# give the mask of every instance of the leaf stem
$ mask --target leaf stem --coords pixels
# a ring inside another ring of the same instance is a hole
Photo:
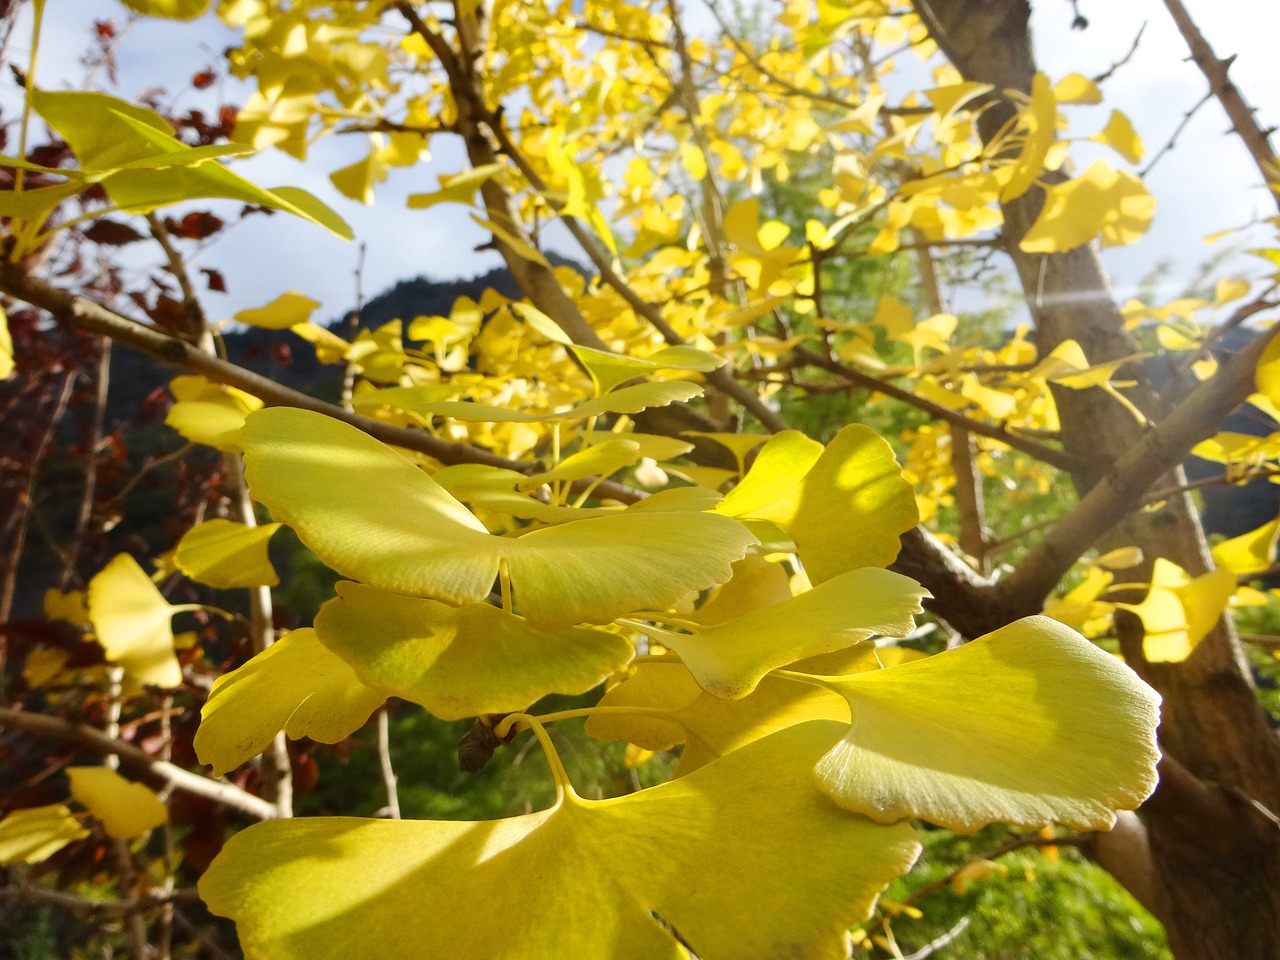
[[[560,805],[568,798],[577,796],[557,751],[542,723],[541,719],[527,714],[519,713],[508,715],[494,727],[495,734],[504,739],[518,723],[532,731],[542,747],[555,784],[556,794],[556,805]]]

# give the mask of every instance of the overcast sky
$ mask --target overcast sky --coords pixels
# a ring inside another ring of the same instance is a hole
[[[360,137],[325,146],[308,167],[272,151],[237,166],[238,171],[263,186],[306,186],[340,212],[367,245],[363,287],[366,299],[402,279],[424,274],[442,279],[480,274],[499,263],[495,254],[473,252],[486,238],[460,205],[442,205],[425,212],[404,210],[403,196],[436,188],[436,175],[462,169],[461,150],[437,137],[432,167],[393,172],[373,209],[345,200],[328,183],[327,174],[364,154]],[[1226,244],[1265,243],[1268,233],[1260,229],[1210,248],[1202,239],[1206,234],[1256,220],[1276,211],[1241,143],[1226,134],[1227,120],[1215,100],[1200,109],[1147,181],[1159,204],[1152,231],[1136,245],[1105,253],[1121,298],[1161,259],[1175,267],[1161,294],[1174,297],[1200,264]],[[1091,22],[1085,31],[1070,30],[1073,14],[1069,0],[1037,0],[1034,22],[1036,49],[1041,68],[1054,79],[1073,71],[1096,76],[1125,55],[1144,22],[1148,24],[1137,53],[1105,86],[1106,104],[1127,112],[1147,146],[1147,162],[1206,91],[1205,81],[1194,67],[1160,0],[1080,0],[1080,10]],[[357,249],[302,221],[281,215],[270,218],[255,217],[204,250],[196,266],[216,268],[225,273],[231,290],[225,295],[208,294],[209,313],[220,318],[269,301],[286,289],[297,289],[324,303],[316,319],[334,319],[354,303]],[[1280,124],[1280,70],[1276,69],[1275,43],[1280,34],[1280,3],[1275,0],[1184,0],[1219,56],[1238,55],[1232,76],[1258,111],[1264,127]],[[181,90],[192,73],[219,60],[219,51],[235,39],[213,16],[192,26],[140,21],[120,50],[120,84],[108,91],[129,99],[157,83]],[[93,18],[124,22],[128,11],[114,0],[48,0],[38,80],[45,88],[78,83],[85,73],[79,62]],[[1106,122],[1106,108],[1074,121],[1073,132],[1087,136]],[[1232,261],[1234,272],[1253,277],[1263,273],[1261,262],[1242,253]],[[10,51],[16,63],[26,62],[29,31],[20,29]],[[242,104],[248,91],[228,85],[226,99]],[[1093,156],[1086,151],[1075,151],[1081,170]]]

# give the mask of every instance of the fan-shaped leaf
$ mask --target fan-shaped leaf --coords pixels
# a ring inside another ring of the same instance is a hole
[[[840,650],[875,635],[904,637],[914,629],[913,615],[921,612],[920,599],[929,594],[913,580],[881,568],[869,567],[837,575],[811,590],[777,604],[713,626],[698,627],[690,634],[661,633],[661,643],[679,654],[701,687],[714,696],[731,700],[748,695],[769,671],[803,658]]]
[[[821,722],[795,727],[732,754],[690,776],[616,800],[586,801],[569,794],[552,809],[498,822],[419,822],[325,818],[264,822],[235,835],[199,883],[211,911],[235,919],[245,954],[260,960],[398,960],[410,956],[476,960],[589,960],[680,958],[687,956],[664,922],[703,960],[842,960],[848,926],[867,915],[882,887],[912,864],[919,848],[908,826],[882,827],[838,810],[808,784],[812,764],[839,734],[840,725]]]
[[[845,739],[817,764],[818,783],[840,804],[885,824],[915,816],[959,832],[972,832],[993,821],[1037,828],[1056,821],[1080,830],[1108,830],[1114,823],[1116,809],[1134,809],[1154,788],[1159,697],[1116,658],[1098,649],[1070,628],[1044,617],[1028,617],[955,649],[916,662],[833,681],[831,686],[848,699],[854,721]]]
[[[23,863],[40,863],[72,841],[86,837],[90,834],[63,803],[12,811],[0,821],[0,864]]]
[[[121,553],[90,581],[88,592],[89,619],[108,660],[118,663],[133,682],[168,688],[177,687],[182,681],[182,671],[174,653],[174,640],[170,621],[174,611],[131,555]]]
[[[202,720],[193,742],[200,762],[212,765],[214,776],[221,775],[262,752],[280,729],[293,739],[305,736],[324,743],[336,743],[360,728],[376,708],[384,702],[386,696],[361,684],[350,666],[323,646],[311,628],[292,631],[243,666],[217,679],[201,712]]]
[[[303,410],[276,408],[259,411],[248,419],[240,439],[246,450],[246,473],[252,492],[296,532],[321,559],[348,577],[394,592],[431,597],[454,604],[475,603],[487,597],[503,564],[509,572],[516,612],[538,626],[553,629],[579,622],[605,623],[638,609],[665,609],[690,592],[730,578],[730,562],[741,557],[754,539],[739,523],[708,513],[626,512],[538,529],[513,538],[490,536],[480,522],[436,482],[399,454],[346,424]]]
[[[168,818],[167,808],[151,790],[141,784],[129,781],[114,770],[104,766],[68,768],[71,795],[88,809],[102,824],[108,835],[117,839],[131,839],[165,823]]]
[[[270,539],[281,524],[275,523],[252,527],[220,518],[215,518],[191,528],[179,543],[175,553],[175,562],[185,575],[197,581],[221,589],[277,585],[279,579],[269,559],[267,550]]]
[[[548,693],[581,694],[626,665],[634,650],[623,636],[600,630],[573,628],[557,633],[539,630],[522,619],[485,603],[454,607],[431,600],[397,595],[345,581],[337,586],[339,598],[324,604],[316,619],[316,630],[322,643],[352,667],[360,681],[372,688],[415,702],[447,721],[487,713],[507,713],[522,710]]]

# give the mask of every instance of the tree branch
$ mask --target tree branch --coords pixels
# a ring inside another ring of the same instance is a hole
[[[1231,122],[1233,129],[1243,142],[1259,171],[1265,184],[1272,189],[1273,198],[1280,209],[1280,194],[1273,189],[1280,185],[1280,164],[1268,138],[1268,133],[1259,124],[1240,91],[1230,79],[1228,72],[1234,57],[1224,60],[1218,58],[1180,0],[1164,0],[1166,7],[1189,48],[1192,58],[1209,83],[1210,91],[1221,103]]]
[[[1042,601],[1066,572],[1093,543],[1139,505],[1152,483],[1182,462],[1195,444],[1212,435],[1222,420],[1255,390],[1255,369],[1262,353],[1280,327],[1262,334],[1192,392],[1187,399],[1108,467],[1097,483],[1082,498],[1077,508],[1065,517],[1026,555],[1016,569],[994,589],[1002,608],[1020,615],[1038,611]]]
[[[208,798],[260,820],[277,818],[277,811],[274,805],[235,786],[192,773],[169,762],[154,758],[136,746],[113,738],[93,727],[77,724],[48,715],[0,707],[0,725],[16,728],[38,736],[81,744],[104,755],[118,756],[123,763],[164,780],[177,789]]]

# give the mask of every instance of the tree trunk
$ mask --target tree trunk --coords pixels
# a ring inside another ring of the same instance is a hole
[[[1182,664],[1147,663],[1142,653],[1143,627],[1136,615],[1118,614],[1117,625],[1126,661],[1164,697],[1160,735],[1164,755],[1160,787],[1142,810],[1151,869],[1140,872],[1156,889],[1134,891],[1165,925],[1173,952],[1180,958],[1280,958],[1280,822],[1271,811],[1280,810],[1280,757],[1276,736],[1256,698],[1233,626],[1226,617]],[[1037,188],[1004,205],[1004,240],[1027,297],[1042,355],[1067,338],[1078,341],[1093,364],[1138,352],[1126,330],[1096,251],[1091,245],[1052,255],[1023,253],[1018,244],[1040,212],[1044,193]],[[1029,93],[1036,68],[1028,30],[1028,0],[916,0],[916,7],[940,47],[966,79]],[[1096,483],[1112,460],[1136,443],[1146,428],[1102,390],[1063,390],[1057,393],[1062,441],[1068,452],[1086,455],[1093,465],[1077,471],[1072,479],[1082,494]],[[1180,496],[1155,513],[1135,512],[1111,534],[1110,546],[1135,545],[1143,549],[1147,571],[1156,557],[1166,557],[1196,576],[1208,567],[1205,538],[1189,497]],[[1148,418],[1157,422],[1165,411],[1138,368],[1124,373],[1139,382],[1132,399]],[[982,135],[988,140],[1011,115],[1008,104],[995,104],[980,120]],[[1106,839],[1098,844],[1098,861],[1109,867]],[[1112,872],[1125,881],[1127,872],[1118,865]]]

